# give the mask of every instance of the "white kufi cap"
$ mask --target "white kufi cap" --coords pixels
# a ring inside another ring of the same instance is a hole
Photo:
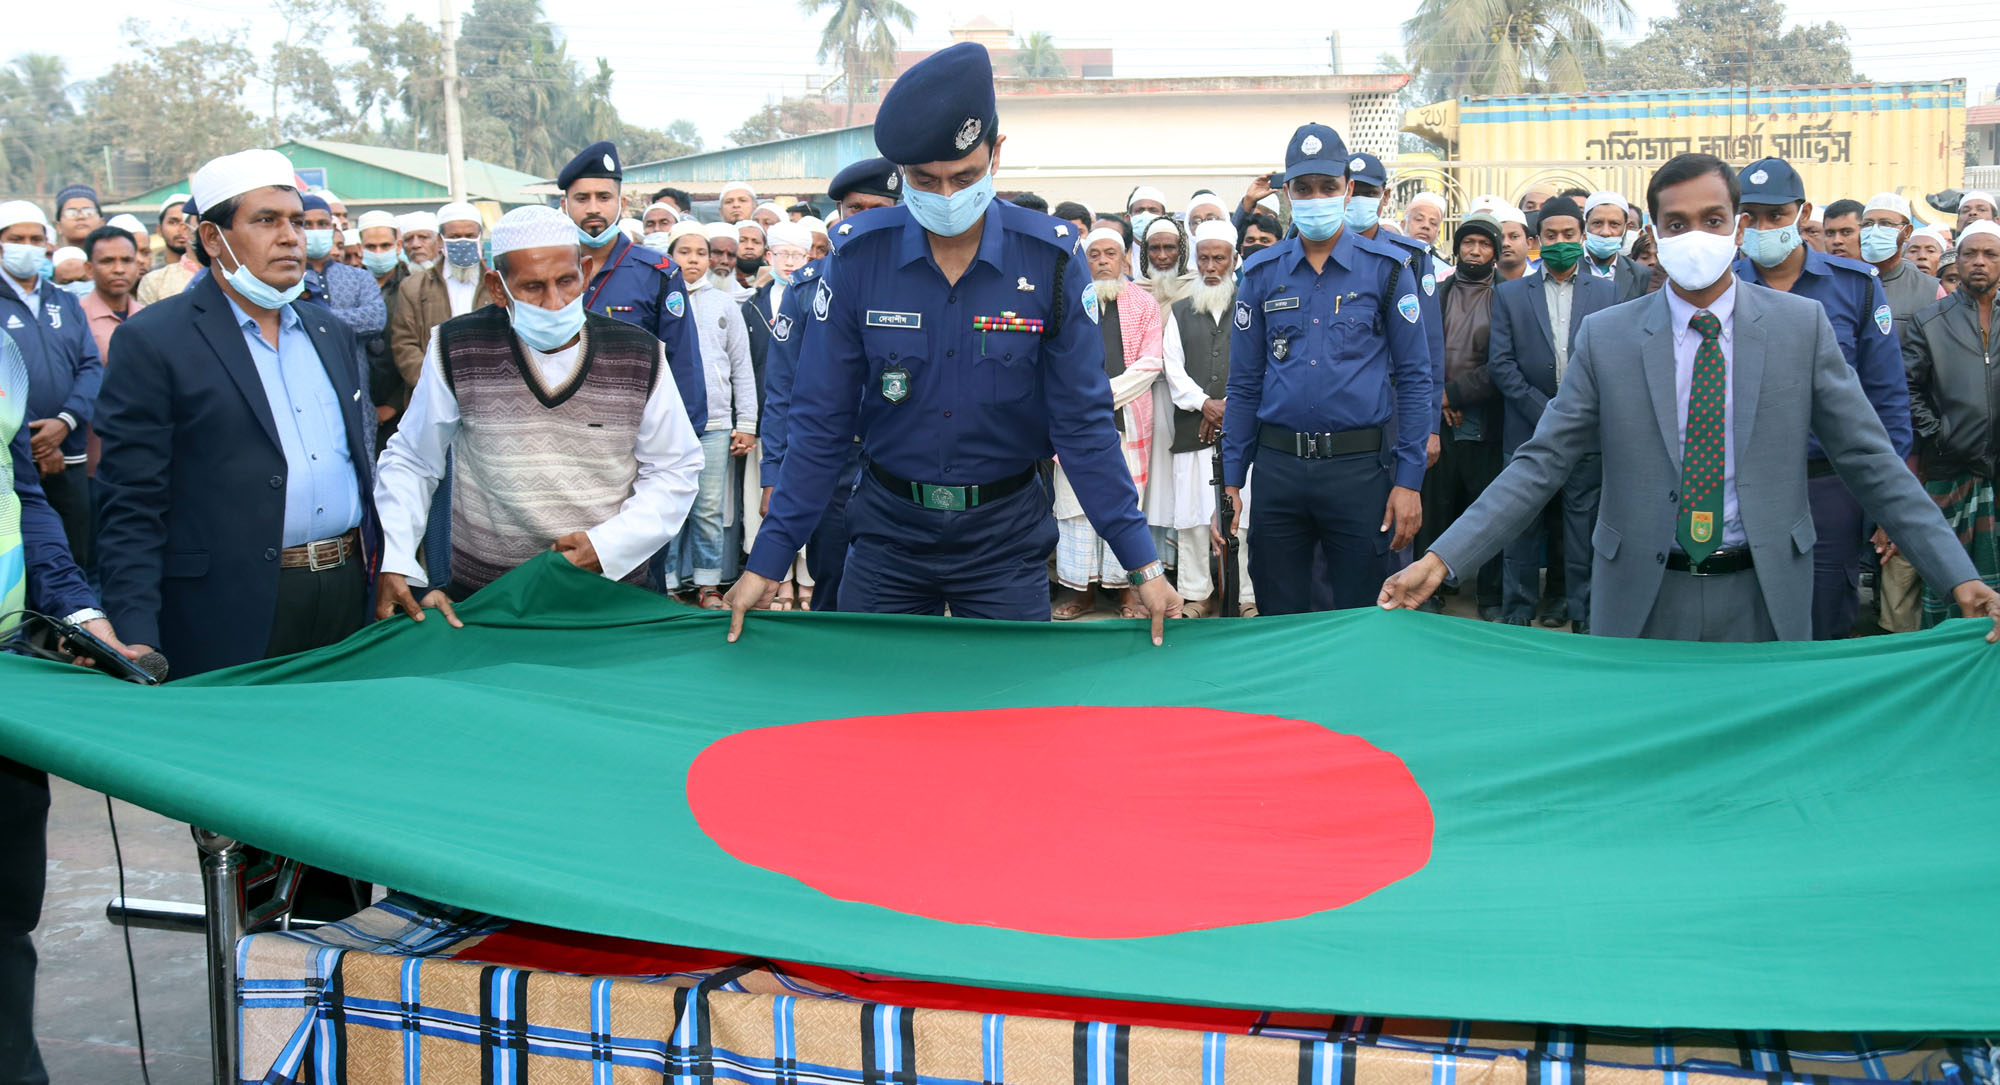
[[[130,214],[120,214],[111,218],[106,225],[133,233],[144,233],[148,232],[139,219]]]
[[[1227,220],[1208,220],[1196,226],[1192,240],[1196,246],[1205,241],[1223,241],[1234,249],[1237,243],[1237,234],[1235,228],[1230,225]]]
[[[437,222],[440,226],[445,223],[461,221],[468,222],[484,227],[483,219],[479,212],[472,204],[465,202],[452,202],[441,206],[436,213]]]
[[[387,211],[381,210],[372,210],[362,214],[356,221],[356,229],[361,230],[386,227],[401,233],[401,228],[398,217]]]
[[[88,261],[83,249],[73,246],[64,246],[55,250],[51,256],[52,264],[59,265],[72,260],[79,261]]]
[[[291,161],[273,149],[250,149],[212,159],[197,169],[190,179],[192,194],[198,209],[205,211],[227,200],[253,190],[266,187],[297,187],[298,183]]]
[[[808,250],[812,248],[813,240],[811,232],[800,224],[781,219],[778,223],[773,224],[767,232],[767,241],[770,248],[791,247]]]
[[[576,247],[581,243],[576,226],[563,211],[544,205],[527,205],[505,212],[492,228],[492,251],[495,256],[523,249],[569,246]]]
[[[440,224],[436,214],[425,211],[405,213],[397,218],[397,225],[400,233],[405,234],[426,231],[436,233]]]
[[[0,229],[24,223],[32,223],[40,226],[46,231],[49,225],[46,215],[38,205],[26,200],[11,200],[0,203]]]
[[[1883,192],[1875,195],[1865,204],[1864,213],[1880,209],[1892,210],[1907,220],[1912,219],[1912,211],[1910,203],[1905,197],[1893,192]]]

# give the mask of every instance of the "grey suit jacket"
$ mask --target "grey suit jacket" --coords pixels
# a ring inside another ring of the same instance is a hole
[[[1805,449],[1808,432],[1817,435],[1841,478],[1928,582],[1947,589],[1978,575],[1935,505],[1898,456],[1840,349],[1819,303],[1739,281],[1733,320],[1733,441],[1740,512],[1764,600],[1779,639],[1809,640],[1815,529],[1807,498]],[[1676,534],[1681,466],[1673,339],[1665,290],[1601,311],[1585,320],[1564,383],[1530,439],[1476,503],[1431,546],[1452,570],[1475,570],[1538,515],[1582,456],[1602,452],[1603,483],[1598,522],[1592,536],[1591,626],[1600,635],[1638,636],[1652,610]]]

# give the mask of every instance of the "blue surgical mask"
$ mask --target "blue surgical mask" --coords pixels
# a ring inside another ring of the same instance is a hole
[[[306,229],[305,234],[305,253],[308,259],[316,260],[325,258],[332,250],[336,232],[331,229]]]
[[[1131,223],[1134,235],[1143,238],[1147,227],[1160,216],[1148,211],[1142,211],[1131,214]]]
[[[503,289],[512,304],[509,311],[514,332],[529,346],[546,354],[559,350],[579,333],[586,319],[582,293],[561,309],[552,310],[522,303],[515,299],[503,280]]]
[[[1864,261],[1879,264],[1891,258],[1900,248],[1901,227],[1882,224],[1875,224],[1862,227],[1859,234],[1861,256]]]
[[[447,239],[443,240],[445,260],[455,267],[470,267],[478,265],[481,261],[481,243],[479,239]]]
[[[1342,224],[1345,212],[1346,196],[1291,201],[1293,224],[1302,236],[1310,240],[1322,241],[1335,236]]]
[[[40,245],[17,243],[4,243],[0,248],[0,266],[10,275],[19,280],[30,280],[40,275],[47,255]]]
[[[392,272],[398,265],[401,259],[401,253],[397,251],[364,251],[362,255],[362,263],[365,270],[378,277]]]
[[[225,271],[225,280],[243,299],[260,308],[268,310],[276,310],[294,301],[304,292],[305,284],[303,279],[283,291],[262,281],[248,271],[235,256],[226,236],[221,235],[225,250],[239,265],[233,270]]]
[[[1759,267],[1771,268],[1782,262],[1803,243],[1795,217],[1794,223],[1774,229],[1745,228],[1740,249]],[[1803,204],[1799,213],[1803,214]]]
[[[58,288],[79,297],[90,294],[94,288],[93,282],[86,279],[68,283],[58,284]]]
[[[594,249],[605,247],[621,236],[621,232],[616,222],[609,223],[602,233],[594,235],[587,232],[581,226],[577,227],[577,232],[583,245]]]
[[[915,220],[928,232],[945,237],[956,237],[966,232],[979,221],[995,197],[991,169],[977,182],[948,196],[924,191],[904,184],[904,200]]]
[[[665,256],[670,252],[670,233],[665,231],[646,234],[642,237],[641,246]]]
[[[1590,234],[1585,237],[1586,250],[1593,259],[1600,261],[1608,260],[1622,252],[1627,244],[1623,234],[1607,236]]]
[[[1361,232],[1374,228],[1378,225],[1381,196],[1368,197],[1356,196],[1347,199],[1344,211],[1344,221],[1347,226]]]

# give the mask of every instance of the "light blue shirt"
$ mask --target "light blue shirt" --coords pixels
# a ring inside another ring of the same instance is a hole
[[[281,307],[277,348],[265,340],[255,321],[230,297],[229,304],[244,337],[264,389],[287,464],[282,546],[289,547],[339,536],[359,525],[362,515],[361,498],[339,401],[314,345],[291,304]]]
[[[1719,298],[1704,310],[1700,310],[1684,299],[1670,286],[1663,289],[1668,298],[1671,329],[1674,337],[1675,377],[1679,430],[1684,448],[1695,359],[1703,338],[1689,326],[1691,321],[1700,311],[1709,312],[1721,322],[1719,345],[1725,360],[1725,402],[1722,548],[1747,546],[1747,537],[1741,521],[1735,478],[1737,451],[1734,442],[1734,417],[1733,312],[1738,284],[1732,279],[1731,284]]]

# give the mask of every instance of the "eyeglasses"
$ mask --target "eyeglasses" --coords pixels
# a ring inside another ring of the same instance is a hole
[[[65,219],[82,219],[99,216],[99,212],[93,208],[73,208],[63,209],[58,217]]]

